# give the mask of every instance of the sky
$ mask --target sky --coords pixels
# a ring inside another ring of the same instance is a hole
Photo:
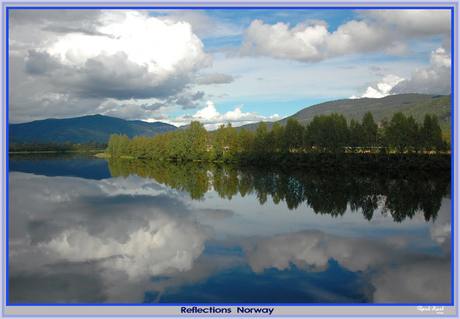
[[[353,98],[381,98],[390,94],[407,93],[451,94],[451,11],[447,9],[408,9],[328,7],[324,8],[258,8],[248,9],[203,7],[191,9],[178,8],[80,9],[10,9],[8,18],[9,80],[9,123],[20,123],[49,118],[65,118],[99,114],[131,120],[158,121],[180,126],[198,119],[209,131],[229,122],[234,126],[263,121],[275,121],[294,114],[304,108],[326,101]]]

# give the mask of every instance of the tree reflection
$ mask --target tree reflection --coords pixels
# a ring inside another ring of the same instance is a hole
[[[313,209],[316,214],[328,214],[335,217],[344,215],[348,208],[353,212],[361,212],[366,220],[372,220],[376,212],[392,216],[394,221],[401,222],[407,218],[413,218],[418,212],[422,212],[426,221],[435,221],[443,198],[450,196],[450,172],[439,171],[435,173],[422,171],[394,171],[324,170],[301,167],[270,167],[221,165],[194,162],[176,163],[120,159],[113,158],[108,159],[110,172],[113,177],[126,176],[135,174],[143,178],[153,179],[159,183],[190,194],[192,199],[201,199],[207,191],[213,189],[222,198],[231,200],[237,194],[244,196],[251,194],[255,195],[261,204],[267,203],[269,196],[276,205],[284,201],[290,210],[298,209],[300,204],[305,203]]]

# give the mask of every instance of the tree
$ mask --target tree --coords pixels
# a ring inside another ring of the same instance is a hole
[[[203,124],[198,121],[192,121],[188,129],[184,133],[185,137],[184,142],[181,149],[182,158],[188,160],[202,160],[207,151],[208,141],[208,135],[206,130]]]
[[[266,123],[262,122],[261,121],[256,129],[256,130],[253,141],[252,150],[253,155],[256,160],[261,160],[264,156],[266,149],[267,145],[266,145],[268,134],[268,129]]]
[[[350,124],[350,133],[349,146],[354,150],[359,147],[362,147],[364,143],[363,138],[362,127],[360,123],[354,119],[351,119]]]
[[[224,160],[227,161],[231,161],[235,159],[236,159],[238,152],[238,132],[234,126],[233,128],[231,123],[228,123],[225,129],[224,140],[225,147],[224,152]]]
[[[409,146],[413,147],[415,152],[417,153],[421,145],[421,139],[419,125],[416,121],[414,117],[411,115],[407,118],[407,142]]]
[[[273,125],[271,130],[273,143],[273,151],[278,152],[282,150],[285,136],[285,130],[284,126],[281,126],[279,122],[275,122]]]
[[[386,134],[389,144],[394,147],[397,148],[398,152],[402,155],[405,150],[409,145],[408,141],[408,131],[407,118],[402,112],[398,112],[394,114],[386,131]]]
[[[363,117],[361,127],[362,129],[362,138],[363,146],[369,149],[376,146],[377,144],[377,136],[378,126],[374,121],[374,120],[373,116],[371,112],[366,112]]]
[[[238,142],[237,144],[240,151],[244,153],[248,153],[251,151],[254,137],[254,132],[252,131],[247,131],[243,126],[238,133]]]
[[[106,152],[108,154],[112,157],[114,157],[119,156],[118,149],[119,151],[120,136],[119,138],[118,134],[112,134],[110,137],[109,143]]]
[[[299,123],[297,119],[293,118],[288,118],[285,130],[284,138],[283,147],[284,152],[289,152],[295,149],[297,150],[302,148],[304,144],[303,141],[303,137],[305,128]]]
[[[421,127],[422,142],[425,148],[429,152],[434,149],[437,151],[439,151],[443,149],[442,135],[442,131],[439,125],[438,118],[434,114],[431,116],[428,114],[426,114],[424,120],[422,128]]]
[[[225,145],[225,138],[224,140],[225,132],[225,125],[223,124],[219,126],[219,127],[212,135],[212,159],[216,161],[224,160],[223,159],[223,153]]]

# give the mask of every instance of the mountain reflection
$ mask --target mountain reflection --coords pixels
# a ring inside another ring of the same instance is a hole
[[[136,160],[108,159],[110,173],[114,177],[134,175],[150,179],[174,189],[187,192],[192,199],[200,199],[207,192],[213,189],[221,198],[229,199],[238,194],[243,197],[249,194],[255,194],[261,204],[265,204],[270,196],[276,205],[284,201],[290,210],[297,209],[302,202],[308,204],[316,214],[328,214],[335,217],[344,215],[349,205],[352,212],[361,212],[366,220],[372,220],[375,212],[379,211],[386,216],[390,215],[395,222],[401,222],[407,218],[411,218],[419,211],[423,212],[426,221],[435,221],[442,202],[442,197],[450,197],[450,172],[402,171],[391,171],[321,170],[304,167],[293,169],[284,167],[238,166],[192,163],[149,162]]]

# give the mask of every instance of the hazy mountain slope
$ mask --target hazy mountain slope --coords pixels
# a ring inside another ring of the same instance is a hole
[[[92,141],[97,142],[108,142],[111,134],[115,133],[120,134],[125,134],[131,138],[137,135],[140,136],[152,137],[157,134],[171,131],[176,129],[175,126],[161,122],[149,123],[141,121],[129,121],[117,118],[98,115],[94,115],[65,119],[48,119],[19,124],[9,124],[9,141],[22,143],[25,142],[59,142],[64,143],[68,141],[74,143],[83,143]]]

